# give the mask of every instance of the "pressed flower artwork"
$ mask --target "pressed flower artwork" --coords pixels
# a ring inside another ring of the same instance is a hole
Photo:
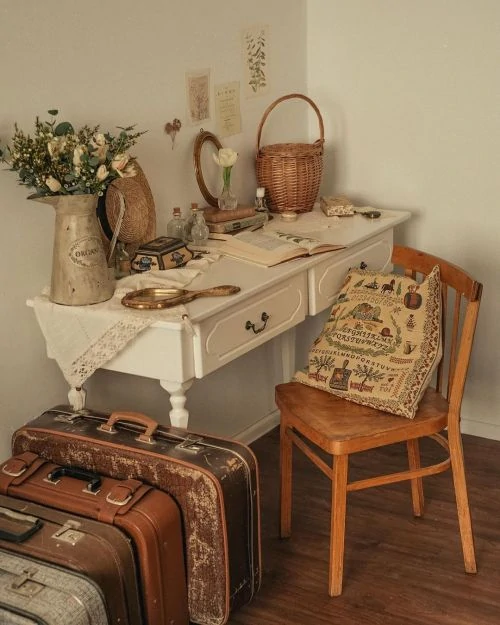
[[[269,88],[268,74],[269,58],[269,27],[266,25],[261,25],[244,31],[242,44],[243,48],[243,53],[245,77],[245,89],[247,97],[262,95],[268,92]]]

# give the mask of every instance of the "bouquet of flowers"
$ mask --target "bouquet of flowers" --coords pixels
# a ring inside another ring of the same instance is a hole
[[[52,120],[43,122],[36,118],[34,137],[24,133],[16,124],[11,146],[7,147],[8,155],[0,149],[0,161],[5,162],[11,170],[18,173],[19,183],[36,190],[36,195],[40,196],[70,194],[95,194],[102,196],[110,182],[119,177],[130,177],[135,175],[134,161],[128,151],[144,132],[134,132],[135,126],[118,127],[119,133],[113,134],[100,132],[100,126],[90,127],[86,125],[76,131],[70,122],[56,123],[57,110],[49,110]]]

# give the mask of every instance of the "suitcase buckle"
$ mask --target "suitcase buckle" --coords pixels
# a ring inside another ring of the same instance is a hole
[[[127,504],[132,498],[132,494],[127,495],[124,499],[117,499],[113,497],[111,493],[106,494],[106,502],[112,504],[112,505],[123,506]]]
[[[28,467],[22,460],[16,459],[12,459],[6,463],[2,467],[2,473],[12,477],[17,477],[21,475],[26,471]]]
[[[203,444],[199,444],[203,442],[203,438],[198,436],[192,435],[188,435],[185,440],[175,446],[176,448],[181,449],[195,453],[201,452],[204,448]]]

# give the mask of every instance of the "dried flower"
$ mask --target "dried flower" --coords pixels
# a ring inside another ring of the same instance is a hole
[[[91,127],[86,125],[76,132],[70,122],[61,122],[56,125],[57,110],[51,110],[47,112],[53,116],[53,120],[42,122],[36,117],[34,137],[24,133],[15,123],[12,145],[8,147],[8,156],[0,150],[0,161],[9,165],[10,170],[18,173],[20,184],[35,189],[37,194],[42,196],[60,194],[94,194],[103,195],[110,182],[119,177],[133,176],[136,172],[133,166],[133,160],[128,151],[144,132],[133,132],[134,126],[118,127],[120,131],[116,136],[109,133],[102,133],[99,126]]]

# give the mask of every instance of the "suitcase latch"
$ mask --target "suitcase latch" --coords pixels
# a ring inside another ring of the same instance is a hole
[[[73,546],[77,544],[85,536],[84,532],[78,530],[81,524],[78,521],[68,520],[64,525],[51,536],[52,539],[58,540],[62,542],[65,542]]]
[[[195,453],[202,451],[204,449],[203,438],[198,436],[192,435],[188,435],[185,440],[175,446],[176,448],[181,449]]]
[[[16,593],[29,598],[33,597],[46,587],[42,584],[32,579],[38,570],[34,568],[28,568],[23,570],[21,574],[16,577],[10,586],[10,590]]]

